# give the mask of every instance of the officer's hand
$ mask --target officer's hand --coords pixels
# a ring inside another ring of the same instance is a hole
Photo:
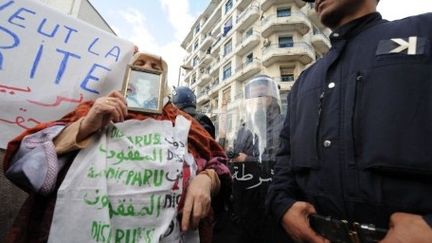
[[[117,122],[122,122],[127,114],[127,107],[126,102],[124,98],[119,91],[112,91],[106,96],[96,99],[93,105],[86,116],[84,118],[81,123],[80,128],[78,135],[77,140],[80,141],[86,138],[93,133],[99,129],[107,125],[110,121]]]
[[[183,231],[185,231],[191,228],[194,229],[198,227],[199,221],[207,215],[210,209],[211,197],[211,181],[210,177],[204,174],[198,174],[192,181],[189,186],[187,190],[185,202],[182,213],[182,218],[181,227]]]
[[[419,215],[404,213],[395,213],[391,215],[389,226],[389,230],[386,236],[380,243],[426,243],[426,242],[430,243],[432,240],[432,230],[431,226],[427,224],[423,218]]]
[[[246,160],[247,156],[245,153],[240,152],[238,156],[233,159],[234,162],[244,162]]]
[[[282,221],[282,225],[285,230],[296,242],[324,243],[329,243],[329,241],[324,238],[313,231],[310,227],[308,219],[309,215],[316,213],[314,207],[310,204],[306,202],[298,201],[293,204],[283,216]]]

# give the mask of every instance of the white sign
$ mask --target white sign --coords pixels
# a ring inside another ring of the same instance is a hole
[[[72,17],[66,16],[54,10],[35,1],[27,0],[0,0],[0,132],[0,147],[4,149],[9,141],[26,129],[34,126],[41,122],[56,120],[74,109],[80,102],[93,99],[115,89],[120,90],[122,83],[124,72],[134,50],[133,44]]]
[[[143,121],[131,120],[109,126],[99,138],[95,134],[93,143],[88,147],[80,151],[69,169],[67,174],[58,191],[53,220],[50,231],[49,242],[116,242],[165,243],[182,242],[177,214],[178,206],[183,189],[183,177],[182,173],[187,151],[187,141],[191,122],[179,114],[176,119],[174,127],[170,120],[159,121],[152,119],[147,119]]]

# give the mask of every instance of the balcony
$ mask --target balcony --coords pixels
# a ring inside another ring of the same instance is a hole
[[[292,3],[296,4],[299,8],[303,7],[306,3],[302,0],[264,0],[263,2],[262,0],[261,7],[262,11],[264,12],[270,8],[272,6],[280,4],[287,4]]]
[[[295,80],[290,81],[286,81],[284,80],[280,77],[276,77],[272,79],[280,86],[280,90],[284,91],[287,90],[291,90],[291,89],[295,82]]]
[[[219,73],[219,69],[220,63],[218,60],[214,60],[210,65],[210,76],[215,77],[216,75],[217,77]]]
[[[213,56],[212,56],[209,54],[204,54],[202,58],[201,59],[200,63],[197,65],[201,68],[205,67],[214,60]]]
[[[249,52],[259,44],[260,40],[260,35],[257,33],[253,33],[248,36],[245,36],[245,38],[239,42],[235,50],[236,54],[242,56]]]
[[[209,87],[205,87],[203,88],[202,89],[202,90],[198,92],[197,97],[197,103],[199,104],[205,101],[209,100],[209,94],[208,96],[210,89]]]
[[[289,16],[283,17],[278,17],[274,15],[269,16],[263,19],[262,24],[262,36],[266,38],[267,37],[276,32],[287,32],[296,31],[304,35],[305,34],[310,31],[311,27],[310,23],[306,16],[302,12],[298,11],[293,13]]]
[[[204,40],[202,42],[200,47],[199,48],[200,51],[205,51],[214,43],[215,39],[211,34],[207,34],[204,38]]]
[[[208,19],[204,24],[201,29],[201,30],[203,33],[208,32],[218,23],[219,23],[222,15],[221,10],[221,8],[217,9],[216,10]]]
[[[209,73],[208,72],[204,72],[206,73],[202,74],[201,78],[201,82],[200,83],[204,84],[209,82],[211,79],[211,77]]]
[[[237,81],[241,81],[249,79],[251,77],[256,74],[260,72],[261,68],[261,61],[258,59],[253,59],[252,61],[246,62],[237,67],[235,72],[236,78]]]
[[[252,6],[245,10],[237,17],[236,22],[237,27],[236,25],[237,30],[242,31],[243,31],[253,24],[260,16],[260,14],[259,7],[257,6],[252,5]]]
[[[219,86],[220,83],[218,78],[216,77],[215,76],[212,82],[209,86],[210,89],[208,93],[209,93],[209,96],[217,96],[218,92],[220,87]]]
[[[184,74],[184,80],[189,80],[194,72],[193,70],[185,70],[186,72],[186,74]]]
[[[215,40],[212,46],[211,54],[215,56],[215,57],[219,56],[220,49],[222,41],[222,34],[220,33],[219,35],[215,37]]]
[[[322,33],[317,31],[316,33],[315,31],[311,38],[311,43],[314,48],[320,53],[326,53],[330,49],[331,45],[329,38]]]
[[[249,6],[252,1],[253,0],[237,0],[237,8],[241,10],[242,10]]]
[[[299,61],[305,65],[311,63],[315,58],[314,51],[312,47],[308,43],[304,42],[293,42],[292,46],[286,47],[280,47],[279,44],[273,44],[263,48],[262,51],[262,64],[267,67],[271,65],[276,62],[288,62]]]

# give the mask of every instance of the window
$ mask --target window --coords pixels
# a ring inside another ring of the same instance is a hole
[[[233,25],[232,22],[232,18],[231,16],[228,20],[228,21],[225,22],[223,32],[223,37],[225,37],[230,30],[231,30]]]
[[[223,89],[222,96],[222,106],[226,106],[227,104],[231,102],[231,87],[229,87],[224,90]]]
[[[225,13],[227,13],[233,6],[233,1],[232,0],[228,0],[225,4]]]
[[[199,44],[199,40],[196,40],[194,44],[193,50],[196,50],[197,49]]]
[[[199,58],[198,60],[198,56],[196,56],[193,58],[192,65],[194,67],[198,64]]]
[[[253,60],[253,53],[251,53],[246,56],[245,64],[248,64],[252,62]]]
[[[193,85],[196,81],[196,74],[193,74],[191,82]]]
[[[232,40],[229,40],[224,46],[224,56],[225,56],[230,53],[232,52]]]
[[[253,29],[251,28],[245,32],[245,38],[246,38],[252,35],[253,33]]]
[[[198,33],[200,30],[200,24],[198,23],[195,27],[195,33]]]
[[[282,82],[289,82],[294,81],[294,78],[293,69],[288,67],[280,67],[281,79]]]
[[[291,9],[289,8],[278,8],[277,11],[277,17],[286,17],[291,15]]]
[[[230,77],[231,75],[231,63],[228,63],[228,64],[224,66],[223,71],[223,80],[224,80]]]
[[[293,38],[291,37],[279,37],[279,46],[280,48],[293,47]]]
[[[290,73],[292,74],[281,75],[281,81],[283,82],[287,82],[294,81],[294,74]]]

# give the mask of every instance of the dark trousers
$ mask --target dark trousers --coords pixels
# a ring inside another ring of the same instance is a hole
[[[257,219],[260,217],[255,217],[248,220],[241,219],[231,212],[225,212],[217,217],[213,233],[213,243],[289,243],[293,242],[280,226],[275,223],[274,221],[267,217]]]

